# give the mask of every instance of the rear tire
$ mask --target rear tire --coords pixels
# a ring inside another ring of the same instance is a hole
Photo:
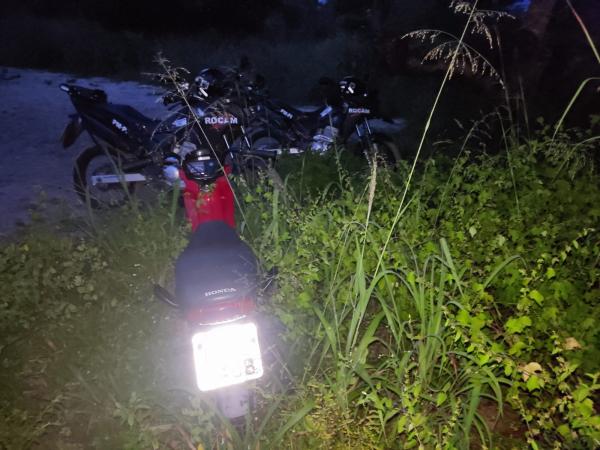
[[[95,175],[102,175],[115,174],[115,169],[118,169],[125,161],[123,156],[116,151],[110,151],[96,145],[85,149],[77,158],[74,165],[73,174],[73,182],[75,191],[84,203],[89,204],[93,209],[121,206],[129,200],[135,189],[135,183],[98,184],[94,186],[91,182],[91,177]]]

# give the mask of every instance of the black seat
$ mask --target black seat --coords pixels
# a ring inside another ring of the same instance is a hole
[[[243,298],[254,293],[257,287],[258,282],[256,257],[248,245],[241,240],[235,230],[222,221],[212,221],[200,225],[191,237],[189,244],[177,259],[175,267],[176,299],[178,303],[185,309],[192,307],[213,304],[224,301]]]
[[[300,110],[290,105],[284,103],[280,101],[274,100],[270,102],[270,106],[276,111],[281,112],[282,109],[287,112],[292,114],[294,119],[308,119],[313,120],[318,119],[321,115],[321,113],[325,110],[326,106],[321,106],[314,110],[310,111],[306,111]],[[283,115],[287,117],[285,113]]]
[[[144,115],[132,107],[128,105],[116,104],[108,103],[103,107],[110,113],[117,117],[122,118],[127,122],[135,122],[139,123],[148,127],[154,127],[158,125],[159,121],[148,117]]]
[[[116,118],[128,123],[135,122],[152,129],[158,125],[159,121],[147,117],[132,107],[128,105],[115,104],[107,102],[107,95],[105,91],[98,89],[92,89],[70,84],[62,84],[61,89],[68,93],[76,104],[85,105],[94,104],[94,108],[100,107]]]

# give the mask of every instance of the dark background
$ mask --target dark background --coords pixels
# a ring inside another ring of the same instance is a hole
[[[312,88],[320,76],[338,77],[353,74],[367,79],[370,86],[379,92],[380,106],[384,113],[406,117],[410,131],[419,132],[443,73],[442,64],[420,64],[428,45],[401,38],[406,32],[422,28],[436,28],[459,33],[466,17],[451,13],[448,0],[330,0],[322,4],[315,0],[63,0],[4,0],[0,5],[0,65],[61,71],[83,75],[104,75],[117,78],[140,79],[142,72],[157,70],[153,60],[159,50],[176,64],[197,71],[206,66],[237,63],[244,54],[266,78],[273,94],[288,101],[310,103]],[[483,52],[503,74],[509,87],[509,97],[524,96],[531,116],[544,115],[549,121],[557,118],[581,81],[590,76],[599,75],[598,66],[582,32],[564,0],[531,0],[528,11],[511,9],[516,18],[502,20],[493,28],[499,33],[501,46],[490,50],[485,41],[475,36],[469,36],[469,43]],[[473,74],[453,78],[442,102],[436,132],[443,133],[454,127],[454,120],[476,119],[505,100],[505,95],[491,79]],[[596,41],[600,43],[600,0],[573,0],[573,4],[588,26]],[[598,113],[597,85],[590,86],[570,117],[572,124],[584,124],[592,113]],[[480,8],[510,10],[515,1],[489,0],[478,3]]]

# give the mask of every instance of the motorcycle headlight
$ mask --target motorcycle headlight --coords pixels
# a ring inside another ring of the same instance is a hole
[[[179,178],[179,170],[176,166],[172,165],[169,165],[163,168],[163,174],[167,180],[167,181],[172,182],[176,182]]]
[[[219,172],[220,167],[217,161],[214,159],[208,157],[205,159],[199,159],[189,160],[184,163],[184,170],[187,176],[192,179],[202,181],[206,181],[211,180],[217,177]]]

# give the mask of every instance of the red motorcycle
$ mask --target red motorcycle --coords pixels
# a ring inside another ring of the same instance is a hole
[[[178,258],[175,267],[175,297],[156,285],[155,291],[160,298],[183,311],[191,333],[191,344],[190,353],[194,358],[197,386],[202,391],[215,391],[217,404],[222,414],[230,418],[240,417],[247,413],[250,401],[249,390],[245,383],[263,376],[263,363],[254,313],[259,281],[257,260],[249,246],[241,240],[235,229],[234,196],[228,177],[232,169],[217,158],[212,150],[200,149],[189,153],[176,164],[174,158],[164,169],[165,177],[174,183],[179,182],[182,189],[186,216],[191,223],[193,232],[188,245]]]

